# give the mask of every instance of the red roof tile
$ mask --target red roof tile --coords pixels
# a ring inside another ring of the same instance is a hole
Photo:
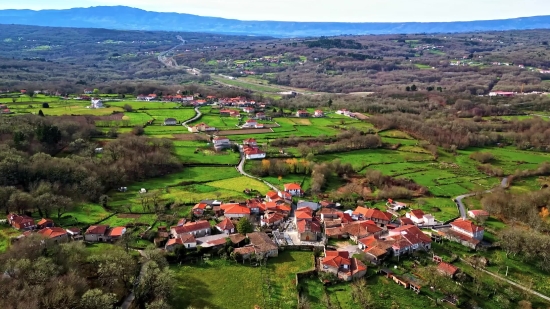
[[[114,227],[116,228],[112,228],[109,233],[109,236],[114,237],[119,237],[123,235],[126,231],[126,228],[124,227]]]
[[[172,228],[176,234],[180,234],[189,233],[195,231],[206,229],[210,228],[210,224],[208,221],[204,220],[198,220],[200,221],[186,223],[185,225],[181,226],[172,227]]]
[[[43,236],[47,238],[54,238],[67,234],[67,233],[63,228],[57,227],[46,227],[46,228],[39,230],[38,233]]]
[[[289,184],[285,184],[284,187],[285,190],[301,190],[301,186],[295,183],[291,183]]]
[[[471,222],[471,221],[460,218],[450,223],[452,224],[451,225],[458,228],[466,231],[470,233],[476,233],[484,230],[484,228],[480,226],[478,226]]]
[[[458,271],[458,268],[452,265],[445,262],[440,262],[438,266],[437,267],[438,271],[442,272],[450,276],[454,276]]]
[[[109,227],[108,225],[94,225],[96,226],[91,226],[86,230],[85,234],[94,234],[105,235]]]
[[[336,268],[340,268],[341,265],[346,265],[351,266],[351,262],[349,258],[349,252],[347,251],[325,251],[325,256],[321,263],[324,265]]]
[[[216,225],[219,228],[223,231],[227,230],[228,231],[234,230],[235,228],[234,224],[232,222],[229,218],[225,218],[224,220]]]
[[[419,219],[422,219],[424,215],[424,212],[422,210],[418,209],[414,209],[410,211],[411,215],[412,216],[413,216]]]
[[[250,214],[250,209],[247,207],[237,204],[230,207],[226,207],[225,210],[222,206],[223,211],[224,209],[224,214]]]

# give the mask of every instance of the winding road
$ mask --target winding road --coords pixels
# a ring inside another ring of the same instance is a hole
[[[196,114],[193,118],[189,119],[181,124],[187,128],[189,127],[188,124],[189,123],[194,121],[198,119],[202,116],[202,112],[201,114],[199,107],[195,107],[195,110]]]
[[[244,153],[240,147],[240,156],[241,158],[239,163],[236,167],[237,171],[242,175],[251,178],[262,182],[275,191],[278,192],[280,191],[277,187],[270,183],[257,177],[253,176],[249,174],[244,171],[244,167],[246,160]]]
[[[464,205],[462,201],[463,199],[467,197],[474,196],[481,193],[489,193],[493,191],[495,189],[492,189],[481,192],[478,192],[461,195],[456,197],[454,200],[458,207],[460,214],[460,216],[464,219],[468,218],[467,217],[467,213]],[[508,177],[505,177],[501,180],[500,187],[505,188],[508,186]]]

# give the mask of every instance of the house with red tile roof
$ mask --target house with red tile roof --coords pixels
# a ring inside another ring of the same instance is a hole
[[[108,233],[109,227],[109,225],[93,225],[88,228],[84,234],[84,240],[90,242],[107,242],[109,239]]]
[[[359,205],[352,214],[352,218],[355,220],[371,220],[382,227],[390,223],[393,215],[387,212],[381,211],[375,208],[366,208]]]
[[[20,230],[32,230],[37,228],[37,226],[35,222],[31,217],[24,215],[12,214],[8,214],[7,219],[8,223],[14,228]]]
[[[350,239],[357,244],[359,239],[373,235],[380,235],[384,230],[376,225],[373,221],[368,220],[366,221],[358,221],[342,225],[342,231],[347,234]]]
[[[298,233],[298,236],[301,241],[318,241],[322,235],[321,234],[321,223],[315,217],[311,220],[301,220],[296,223],[296,229]]]
[[[296,210],[295,212],[294,223],[296,224],[300,221],[306,220],[307,221],[311,221],[313,218],[313,213],[311,209],[307,207],[303,208],[301,208]]]
[[[271,202],[279,199],[279,197],[278,192],[274,191],[268,191],[266,194],[265,200],[268,202]]]
[[[321,110],[315,110],[314,115],[314,117],[324,117],[325,115],[323,111]]]
[[[210,126],[205,123],[201,123],[193,126],[189,126],[188,129],[188,131],[194,133],[203,132],[216,131],[216,128]]]
[[[484,228],[480,226],[478,226],[472,222],[468,220],[460,218],[450,223],[451,225],[452,230],[467,236],[471,238],[476,239],[480,241],[483,239],[484,232]]]
[[[410,218],[402,217],[400,218],[399,219],[399,220],[402,226],[403,225],[414,225],[414,223]]]
[[[196,237],[200,237],[211,234],[211,229],[210,222],[203,220],[198,221],[185,223],[184,225],[180,226],[171,227],[170,232],[173,238],[180,238],[186,235],[190,234]]]
[[[284,184],[284,192],[286,192],[293,196],[301,196],[303,192],[300,185],[295,183]]]
[[[197,217],[202,217],[206,208],[208,205],[205,203],[197,203],[192,209],[193,215]]]
[[[245,155],[246,159],[252,160],[255,159],[262,159],[266,157],[266,152],[263,151],[258,148],[259,147],[249,146],[245,145],[243,148],[243,152]]]
[[[248,139],[243,140],[243,145],[253,146],[253,147],[257,146],[257,142],[256,140],[252,138],[248,138]]]
[[[221,136],[215,136],[212,140],[214,147],[217,150],[219,150],[232,147],[231,146],[231,143],[229,139],[229,138]]]
[[[276,212],[269,212],[265,214],[261,220],[261,226],[271,227],[278,226],[284,221],[285,217],[283,214]]]
[[[64,242],[68,240],[68,236],[67,231],[62,228],[58,227],[45,227],[37,232],[38,234],[47,239],[53,242],[57,243]]]
[[[108,234],[110,238],[111,242],[112,241],[118,240],[121,237],[126,233],[126,227],[115,227],[110,229]]]
[[[424,213],[422,210],[418,209],[414,209],[409,212],[407,212],[405,216],[413,221],[414,224],[422,224],[423,222]]]
[[[384,239],[393,241],[392,249],[394,256],[398,256],[420,250],[426,251],[430,250],[431,246],[431,238],[427,235],[422,232],[417,226],[413,225],[406,225],[390,230],[389,231],[389,236]]]
[[[458,267],[454,266],[451,264],[444,262],[440,262],[437,267],[438,272],[439,272],[442,274],[451,278],[455,278],[453,277],[458,273],[459,269]]]
[[[266,207],[264,203],[259,199],[255,199],[257,198],[253,199],[249,199],[246,201],[246,205],[250,210],[251,214],[255,214],[264,213],[266,209]]]
[[[305,110],[298,110],[296,113],[296,117],[305,118],[309,117],[309,112]]]
[[[332,273],[342,280],[346,281],[350,281],[353,279],[361,278],[366,274],[367,268],[362,262],[355,258],[349,256],[349,251],[325,251],[325,257],[321,259],[321,270],[323,271]]]
[[[374,264],[378,264],[389,255],[392,251],[392,247],[394,242],[391,240],[387,240],[381,239],[377,236],[373,235],[368,237],[360,239],[359,242],[361,245],[360,247],[364,248],[363,252],[365,253],[368,260]]]
[[[339,214],[342,213],[341,211],[333,208],[323,208],[317,213],[320,215],[321,221],[337,219],[339,218]]]
[[[52,219],[50,219],[42,218],[37,224],[37,228],[39,229],[43,229],[47,227],[53,227],[54,225],[54,223]]]
[[[277,212],[282,214],[286,217],[290,213],[291,209],[291,206],[285,203],[280,201],[275,201],[277,202],[267,202],[265,203],[266,211],[270,211]]]
[[[388,225],[391,221],[393,215],[388,212],[382,211],[375,208],[367,208],[360,206],[358,206],[352,214],[352,218],[355,220],[371,220],[380,226]]]
[[[224,211],[224,215],[226,218],[230,218],[232,219],[245,217],[249,218],[251,213],[250,209],[248,207],[238,204],[224,204],[226,205],[221,205],[221,209]]]
[[[478,219],[484,220],[488,218],[489,217],[489,213],[487,211],[483,210],[471,210],[467,212],[467,213],[469,217],[475,220]]]
[[[165,245],[165,250],[169,252],[170,252],[174,251],[177,247],[182,246],[186,248],[195,248],[197,244],[194,236],[190,234],[185,234],[187,235],[184,235],[180,238],[172,238],[167,241]]]
[[[225,219],[216,225],[216,229],[225,234],[231,234],[235,233],[235,227],[232,221],[227,217]]]

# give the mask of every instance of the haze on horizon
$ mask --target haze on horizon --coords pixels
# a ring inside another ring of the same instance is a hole
[[[150,11],[186,13],[205,16],[229,18],[243,20],[266,20],[307,22],[312,21],[341,22],[435,22],[488,20],[535,16],[550,15],[550,0],[417,0],[413,2],[401,0],[342,0],[338,1],[320,0],[279,0],[268,2],[253,0],[185,0],[180,1],[144,0],[36,0],[9,1],[1,0],[0,9],[30,9],[34,10],[53,9],[65,9],[79,7],[124,5]]]

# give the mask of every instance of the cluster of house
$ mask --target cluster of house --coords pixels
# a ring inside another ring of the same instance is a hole
[[[75,240],[84,240],[90,242],[107,242],[114,241],[120,238],[126,231],[126,227],[110,227],[107,225],[98,225],[90,226],[82,236],[81,229],[74,227],[68,228],[56,227],[52,219],[43,218],[37,222],[32,218],[26,215],[10,214],[7,217],[7,222],[14,228],[23,232],[24,233],[17,238],[27,237],[34,234],[39,235],[49,241],[56,243],[66,242],[70,239]]]
[[[296,113],[296,117],[302,118],[306,118],[310,117],[310,113],[306,110],[298,110]],[[313,115],[313,117],[318,117],[316,118],[324,117],[325,115],[323,111],[321,110],[316,110]]]
[[[177,225],[170,228],[170,232],[160,232],[164,229],[159,227],[159,236],[169,237],[164,246],[166,251],[171,252],[175,250],[179,247],[183,247],[187,249],[193,249],[200,245],[201,247],[214,249],[217,247],[222,247],[227,243],[227,239],[231,240],[232,245],[236,247],[234,251],[247,260],[253,254],[260,258],[271,257],[276,257],[278,254],[278,247],[267,234],[260,232],[249,233],[244,236],[236,233],[235,225],[231,219],[235,216],[247,216],[245,209],[231,209],[234,208],[243,208],[242,206],[234,205],[222,205],[217,207],[223,207],[226,211],[231,212],[226,214],[224,220],[212,227],[208,221],[204,220],[200,220],[193,222],[188,222],[184,219],[180,220]],[[195,210],[202,208],[207,203],[199,203],[200,207],[194,208],[194,214],[199,213]],[[220,234],[210,236],[213,228],[220,232]],[[243,245],[245,238],[249,239],[249,244]]]
[[[259,148],[255,139],[250,138],[248,139],[243,140],[242,150],[244,154],[246,159],[262,159],[266,157],[266,153]]]

